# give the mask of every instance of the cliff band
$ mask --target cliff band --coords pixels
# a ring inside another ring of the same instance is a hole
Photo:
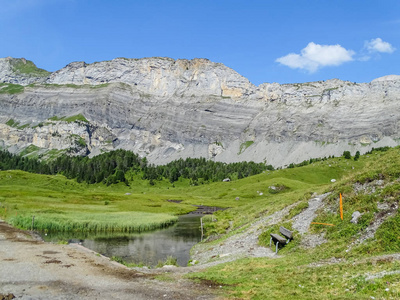
[[[169,58],[117,59],[90,64],[75,61],[59,71],[51,73],[38,68],[31,61],[7,57],[0,60],[0,146],[14,153],[52,155],[64,152],[76,155],[95,155],[118,148],[128,149],[148,158],[151,163],[162,164],[178,158],[193,157],[203,157],[225,162],[247,161],[264,162],[278,167],[312,158],[343,154],[344,150],[365,152],[381,146],[395,146],[399,144],[400,109],[400,76],[392,75],[379,78],[369,83],[355,83],[336,79],[298,84],[288,84],[266,83],[256,86],[230,68],[206,59],[174,60]]]

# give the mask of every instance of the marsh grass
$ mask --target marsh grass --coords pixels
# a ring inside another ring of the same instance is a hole
[[[166,227],[172,225],[177,221],[178,217],[165,214],[161,214],[138,212],[119,212],[115,213],[67,213],[69,214],[60,213],[56,214],[50,213],[35,215],[34,224],[34,229],[43,232],[121,232],[126,233],[148,231]],[[32,217],[29,215],[20,215],[9,218],[9,222],[14,226],[27,229],[32,225]]]
[[[32,174],[21,171],[1,171],[0,176],[0,200],[0,215],[15,226],[26,229],[31,229],[32,216],[35,216],[35,230],[52,232],[56,231],[63,232],[71,231],[80,232],[137,232],[166,227],[176,222],[178,214],[184,214],[196,209],[193,206],[168,202],[164,196],[139,193],[140,194],[125,195],[128,187],[121,185],[119,192],[115,186],[111,189],[101,185],[93,186],[66,179],[63,175],[52,176]]]

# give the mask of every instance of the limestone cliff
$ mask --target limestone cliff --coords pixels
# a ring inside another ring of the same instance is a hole
[[[128,59],[122,58],[90,64],[75,62],[51,74],[42,73],[38,76],[25,76],[9,66],[12,59],[0,59],[0,124],[0,144],[15,152],[21,151],[31,144],[43,149],[65,149],[76,153],[93,155],[116,148],[130,149],[148,158],[152,162],[163,163],[182,157],[203,157],[228,162],[247,160],[262,161],[278,166],[311,158],[342,154],[344,150],[365,152],[373,147],[397,145],[400,137],[398,128],[400,120],[400,77],[393,75],[377,79],[369,83],[358,84],[335,79],[322,82],[291,84],[264,83],[257,87],[233,70],[219,63],[214,63],[206,59],[176,60],[165,58]],[[22,85],[19,89],[10,90],[8,82]],[[84,121],[80,118],[73,120],[78,115],[84,116]]]

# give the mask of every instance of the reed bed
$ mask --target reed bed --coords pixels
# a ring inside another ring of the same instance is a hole
[[[166,214],[138,212],[117,212],[113,213],[57,213],[39,214],[35,215],[34,224],[34,230],[45,232],[89,232],[96,233],[105,232],[109,233],[116,232],[126,233],[147,231],[164,228],[173,224],[178,220],[178,217]],[[10,218],[10,223],[14,226],[24,229],[31,229],[32,223],[32,215],[20,215]]]

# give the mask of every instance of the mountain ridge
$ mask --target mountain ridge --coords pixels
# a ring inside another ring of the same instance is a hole
[[[72,153],[95,155],[104,151],[121,148],[134,151],[160,165],[179,158],[200,157],[226,162],[249,160],[281,166],[311,158],[342,154],[344,150],[365,152],[374,147],[398,145],[400,140],[398,129],[400,122],[399,104],[400,92],[400,76],[392,75],[379,78],[369,83],[355,83],[336,79],[298,84],[265,83],[255,86],[247,79],[228,67],[205,59],[177,60],[166,58],[127,59],[122,58],[90,64],[74,62],[51,74],[45,73],[40,76],[17,74],[6,63],[13,59],[5,58],[0,60],[0,102],[0,145],[17,153],[30,145],[45,149],[69,149],[77,146],[78,136],[85,141],[85,146]],[[89,122],[66,122],[54,119],[82,114]],[[11,84],[21,85],[21,90],[14,93],[1,92]],[[13,127],[6,124],[12,119],[22,125]]]

